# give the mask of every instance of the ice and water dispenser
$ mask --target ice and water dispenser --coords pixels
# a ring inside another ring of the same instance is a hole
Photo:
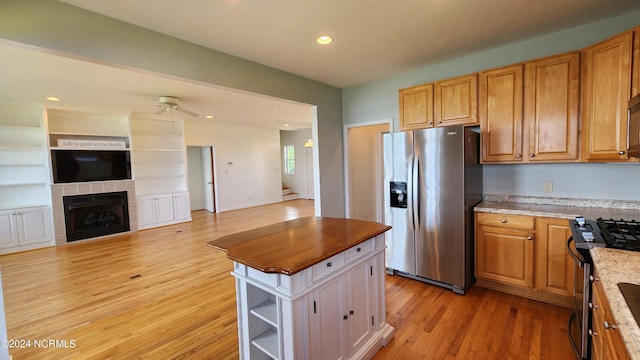
[[[407,182],[398,182],[390,181],[390,206],[396,208],[407,208]]]

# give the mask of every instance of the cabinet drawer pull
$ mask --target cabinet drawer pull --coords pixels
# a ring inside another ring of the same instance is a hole
[[[528,240],[533,240],[533,237],[532,236],[528,236],[527,239]]]
[[[618,154],[620,155],[624,155],[625,153],[625,151],[619,151]]]
[[[361,248],[359,246],[356,250],[357,252],[361,252]]]
[[[354,315],[354,310],[350,310],[349,313],[350,315]]]
[[[505,219],[501,219],[501,223],[504,223],[502,224],[507,223],[507,220]]]
[[[517,158],[521,158],[521,154],[516,154],[515,157]]]
[[[609,324],[608,321],[605,320],[604,323],[604,328],[607,329],[615,330],[616,328],[616,326],[612,324]]]
[[[343,318],[345,320],[349,319],[348,318],[348,315],[344,315]]]
[[[332,265],[332,262],[327,262],[326,266],[329,267],[333,266]]]
[[[535,154],[531,153],[530,155],[530,159],[531,158],[535,157]]]

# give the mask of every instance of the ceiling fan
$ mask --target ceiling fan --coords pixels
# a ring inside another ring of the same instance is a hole
[[[154,114],[161,114],[165,112],[169,112],[175,110],[182,113],[192,117],[198,117],[198,114],[190,111],[183,108],[179,105],[180,99],[176,97],[170,96],[160,96],[158,100],[159,101],[159,105],[162,109]]]

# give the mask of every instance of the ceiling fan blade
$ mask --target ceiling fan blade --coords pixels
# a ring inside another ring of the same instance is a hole
[[[176,106],[175,109],[176,110],[184,114],[188,115],[192,117],[196,117],[200,116],[198,114],[185,109],[179,106]]]
[[[163,106],[160,110],[154,113],[156,115],[162,114],[162,113],[166,112],[166,110]]]

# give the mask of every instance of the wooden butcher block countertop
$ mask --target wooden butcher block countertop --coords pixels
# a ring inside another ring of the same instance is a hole
[[[221,237],[206,244],[226,252],[229,259],[247,265],[263,272],[291,275],[311,266],[380,234],[390,229],[390,226],[374,222],[350,219],[319,217],[304,217],[237,233]]]

